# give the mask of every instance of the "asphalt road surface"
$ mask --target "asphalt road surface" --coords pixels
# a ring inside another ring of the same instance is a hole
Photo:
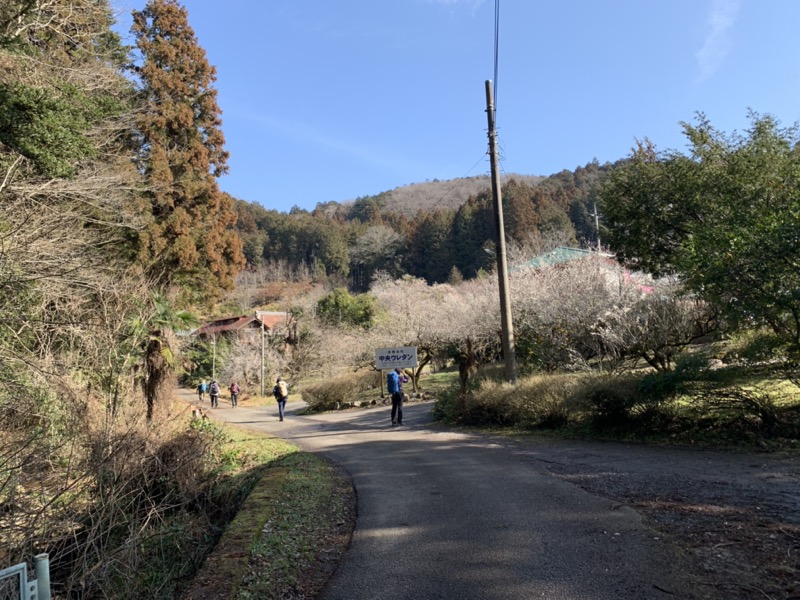
[[[278,422],[276,407],[231,409],[223,400],[213,417],[280,436],[305,449],[327,456],[351,474],[357,492],[358,516],[352,543],[323,595],[324,600],[544,599],[555,600],[685,599],[704,598],[686,574],[681,553],[653,531],[645,527],[635,510],[589,493],[548,473],[545,464],[519,445],[476,435],[429,429],[431,403],[405,405],[404,426],[391,427],[388,406],[309,416],[297,416],[302,404],[289,402],[286,421]]]

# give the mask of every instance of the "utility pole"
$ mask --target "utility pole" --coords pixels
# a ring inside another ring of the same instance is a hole
[[[593,204],[593,212],[592,216],[594,217],[595,221],[597,240],[597,249],[598,255],[601,251],[601,244],[599,224],[599,215],[597,211],[596,201]]]
[[[485,83],[488,124],[488,132],[492,188],[494,202],[496,231],[497,249],[496,253],[499,287],[503,352],[505,362],[506,378],[509,383],[517,383],[517,372],[511,306],[508,281],[505,238],[501,191],[497,161],[497,155],[495,121],[495,111],[493,94],[492,81],[488,79]]]
[[[264,378],[265,374],[265,328],[263,316],[257,312],[256,314],[260,321],[261,327],[261,375],[260,379],[261,383],[261,397],[264,397],[265,393],[265,382]]]
[[[212,380],[216,379],[215,369],[216,371],[216,333],[213,333],[212,336],[213,351],[212,356]]]

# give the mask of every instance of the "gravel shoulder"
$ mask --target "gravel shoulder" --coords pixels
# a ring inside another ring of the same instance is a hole
[[[545,465],[549,472],[591,493],[614,500],[639,512],[651,527],[669,537],[688,553],[693,574],[702,584],[703,597],[732,600],[760,598],[778,600],[800,599],[800,457],[795,453],[776,454],[722,451],[693,448],[656,447],[627,444],[525,438],[510,444],[514,451]]]

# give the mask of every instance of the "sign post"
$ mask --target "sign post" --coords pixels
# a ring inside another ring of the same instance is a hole
[[[375,367],[381,371],[381,397],[383,397],[383,371],[398,368],[412,368],[412,380],[415,393],[416,391],[416,376],[414,369],[418,366],[417,351],[417,347],[413,346],[411,347],[401,347],[383,348],[375,350]]]

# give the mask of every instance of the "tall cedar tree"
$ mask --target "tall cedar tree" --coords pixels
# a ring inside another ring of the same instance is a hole
[[[143,61],[136,70],[140,78],[146,108],[137,125],[141,138],[140,168],[147,179],[149,196],[154,219],[142,234],[141,255],[152,276],[161,283],[183,285],[205,296],[215,297],[218,290],[232,288],[234,277],[244,265],[241,240],[232,228],[236,221],[232,199],[218,189],[216,178],[226,173],[228,154],[225,150],[216,90],[213,86],[216,70],[209,63],[188,22],[188,11],[174,0],[150,0],[143,11],[133,11],[133,29]]]

